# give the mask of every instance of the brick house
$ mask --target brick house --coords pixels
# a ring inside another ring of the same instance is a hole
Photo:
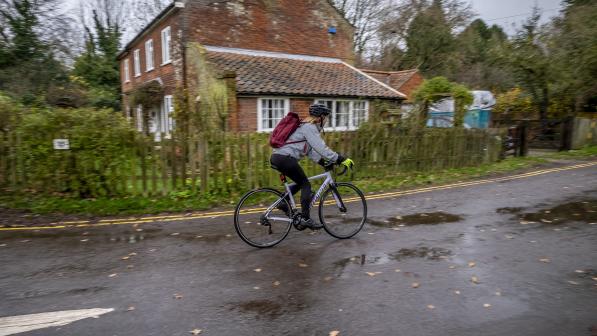
[[[120,63],[124,110],[127,115],[136,121],[139,129],[144,106],[131,106],[131,93],[150,82],[159,83],[164,94],[161,105],[148,109],[150,116],[149,131],[169,134],[173,127],[173,97],[177,88],[187,88],[194,83],[189,77],[186,47],[194,41],[203,46],[209,66],[224,74],[230,83],[228,129],[235,131],[270,131],[283,116],[291,110],[306,115],[309,104],[318,102],[328,105],[333,111],[327,127],[332,130],[349,130],[357,128],[372,113],[373,101],[381,100],[397,104],[405,98],[403,94],[384,81],[351,65],[354,61],[353,42],[354,27],[326,0],[181,0],[173,2],[128,43],[118,57]]]
[[[362,69],[362,71],[393,88],[406,95],[406,103],[412,102],[412,95],[415,89],[419,87],[424,80],[418,69],[414,69],[398,71],[383,71]]]

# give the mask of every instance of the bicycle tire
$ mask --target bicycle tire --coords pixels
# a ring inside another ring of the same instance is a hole
[[[235,229],[240,238],[246,243],[251,246],[259,248],[268,248],[276,245],[286,238],[292,227],[292,223],[289,221],[286,226],[283,223],[279,235],[271,241],[267,242],[260,242],[250,236],[247,232],[243,232],[244,224],[257,224],[265,228],[268,226],[257,223],[248,222],[245,218],[240,218],[246,215],[257,215],[257,217],[261,217],[259,210],[266,210],[259,207],[255,207],[251,204],[247,205],[247,208],[243,209],[243,206],[248,199],[259,193],[270,193],[278,197],[274,200],[270,200],[271,204],[279,199],[283,198],[283,194],[277,190],[270,188],[259,188],[247,192],[240,200],[235,208],[234,217],[234,221]],[[283,199],[288,209],[290,209],[290,206],[287,200]],[[282,213],[281,210],[273,209],[276,211],[281,212],[280,216],[288,216]],[[257,230],[261,229],[253,225],[251,226]],[[271,231],[271,222],[269,230]],[[249,208],[250,205],[254,208]]]
[[[323,194],[319,203],[319,218],[326,232],[332,236],[339,239],[347,239],[352,237],[361,231],[367,219],[367,205],[365,197],[361,190],[353,184],[345,182],[340,182],[335,184],[335,188],[348,188],[353,190],[356,195],[352,195],[352,198],[347,198],[346,203],[351,203],[353,202],[358,203],[362,206],[361,213],[362,217],[356,226],[346,234],[339,233],[334,226],[332,226],[330,220],[326,220],[324,212],[324,205],[329,195],[334,191],[334,187],[329,187]],[[332,206],[331,208],[340,209]]]

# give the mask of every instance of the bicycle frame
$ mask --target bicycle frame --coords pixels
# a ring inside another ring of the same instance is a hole
[[[313,180],[324,179],[324,181],[320,187],[315,194],[311,202],[310,206],[313,207],[322,194],[326,189],[329,186],[334,189],[334,180],[330,170],[325,172],[308,178],[309,181]],[[296,203],[290,189],[293,186],[297,183],[290,183],[285,182],[284,184],[286,192],[284,194],[282,198],[270,206],[268,208],[265,213],[267,217],[271,212],[284,198],[288,196],[292,210],[296,210],[297,208]],[[344,203],[337,193],[334,191],[333,196],[337,204],[340,209],[345,209]],[[292,219],[276,217],[272,217],[271,219],[283,221],[292,221]]]

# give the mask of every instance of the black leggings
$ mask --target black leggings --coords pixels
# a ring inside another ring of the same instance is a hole
[[[301,205],[303,217],[307,219],[310,218],[310,203],[312,196],[312,190],[311,185],[307,177],[299,163],[298,160],[290,156],[275,154],[273,154],[270,159],[271,164],[277,168],[282,173],[294,181],[296,184],[290,187],[293,196],[301,189]]]

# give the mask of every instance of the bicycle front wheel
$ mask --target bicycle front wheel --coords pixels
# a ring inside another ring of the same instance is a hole
[[[326,231],[335,238],[344,239],[350,238],[358,233],[363,227],[367,217],[367,206],[365,198],[362,192],[355,186],[349,183],[343,183],[341,182],[329,187],[324,193],[320,201],[319,208],[319,218]]]
[[[288,202],[283,198],[283,194],[274,189],[264,188],[253,190],[244,195],[239,202],[236,208],[234,216],[235,229],[241,239],[251,246],[261,248],[271,247],[277,244],[287,236],[292,226],[292,221],[283,209],[290,209]]]

